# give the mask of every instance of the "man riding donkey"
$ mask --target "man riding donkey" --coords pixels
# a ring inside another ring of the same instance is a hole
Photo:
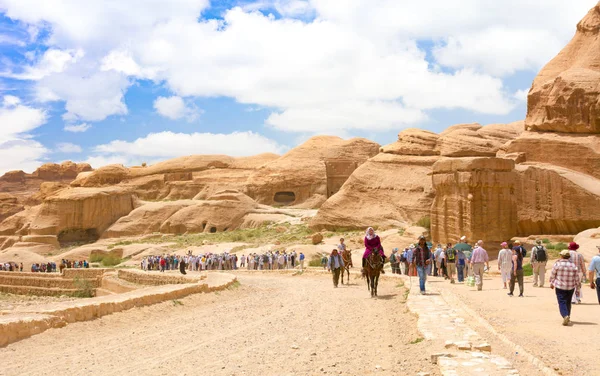
[[[366,261],[371,254],[377,252],[380,254],[383,260],[383,263],[385,263],[385,258],[386,258],[379,236],[377,235],[372,227],[369,227],[366,232],[366,235],[364,239],[365,249],[362,260],[362,272],[363,277],[365,274],[365,265]],[[382,267],[381,273],[385,273]]]

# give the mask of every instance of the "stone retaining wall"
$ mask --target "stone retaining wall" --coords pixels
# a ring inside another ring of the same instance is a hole
[[[203,275],[197,277],[189,276],[177,276],[161,273],[160,274],[151,272],[128,270],[118,270],[118,278],[133,283],[145,285],[156,285],[183,284],[195,283],[207,277]]]
[[[109,269],[97,268],[67,268],[63,270],[63,276],[66,278],[75,278],[75,277],[91,279],[92,278],[100,277]]]
[[[220,273],[212,276],[208,281],[183,285],[171,285],[150,287],[121,294],[98,297],[74,302],[68,302],[54,303],[38,309],[33,312],[17,312],[13,314],[0,316],[0,348],[9,344],[42,332],[50,328],[59,328],[73,322],[89,320],[113,313],[123,311],[135,307],[139,307],[158,303],[169,300],[179,299],[191,294],[216,291],[224,289],[236,282],[236,277],[230,274]]]
[[[0,285],[0,292],[21,295],[49,296],[62,296],[64,295],[71,296],[76,293],[77,293],[77,289],[54,288],[49,288],[29,286],[7,285]]]
[[[8,276],[27,277],[48,278],[63,278],[63,277],[60,273],[56,273],[26,272],[20,272],[0,271],[0,276]]]
[[[47,288],[77,289],[78,287],[74,278],[57,278],[29,277],[10,276],[0,275],[0,285],[11,286],[36,287]],[[100,282],[99,278],[90,279],[86,278],[80,280],[87,281],[90,285],[90,287],[96,288],[100,286]],[[43,273],[41,273],[43,277]]]

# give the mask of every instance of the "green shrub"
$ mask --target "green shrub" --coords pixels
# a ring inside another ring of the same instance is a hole
[[[94,288],[93,288],[91,283],[89,280],[80,278],[81,277],[75,277],[73,281],[77,291],[72,294],[75,297],[86,298],[93,297],[95,294]]]
[[[403,236],[405,232],[405,229],[404,228],[400,228],[399,230],[398,228],[398,234],[399,236]]]
[[[558,243],[556,243],[554,249],[560,250],[564,250],[568,248],[568,245],[566,243],[560,242]]]
[[[543,241],[542,242],[545,244],[550,244],[550,240],[546,238],[541,240]]]
[[[422,227],[426,228],[426,229],[430,230],[431,224],[431,220],[429,216],[424,216],[417,221],[416,225]]]
[[[90,263],[101,263],[103,266],[108,267],[114,266],[118,265],[124,261],[124,259],[113,253],[103,254],[105,253],[95,253],[90,256]]]
[[[108,253],[110,254],[105,255],[101,262],[103,266],[109,267],[118,265],[119,264],[123,261],[122,258],[117,255],[112,254]]]
[[[533,269],[531,263],[524,265],[523,266],[523,275],[525,276],[529,276],[533,275]]]
[[[318,255],[313,255],[309,261],[308,265],[312,267],[322,267],[321,260],[322,256]]]

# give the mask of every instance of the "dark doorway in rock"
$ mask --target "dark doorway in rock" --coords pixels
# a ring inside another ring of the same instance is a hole
[[[99,238],[98,230],[94,228],[84,229],[78,229],[74,228],[72,229],[66,229],[60,232],[57,237],[59,242],[61,246],[66,246],[79,243],[81,244],[92,243],[96,242]]]
[[[215,227],[211,227],[210,229],[210,233],[215,233],[217,232],[217,228]]]
[[[293,203],[296,199],[295,194],[294,192],[278,192],[274,194],[274,199],[273,199],[276,204],[288,205]]]

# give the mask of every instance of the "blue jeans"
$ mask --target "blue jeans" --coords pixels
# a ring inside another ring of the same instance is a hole
[[[425,292],[425,284],[427,277],[427,266],[416,266],[419,279],[420,292],[421,291]]]
[[[597,277],[595,283],[596,287],[596,289],[599,305],[600,303],[600,277],[598,279]]]
[[[576,289],[568,290],[564,290],[555,288],[555,290],[559,307],[560,313],[562,317],[570,316],[571,312],[571,307],[572,305],[571,300]]]
[[[463,282],[464,280],[464,265],[457,264],[457,276],[458,282]]]

